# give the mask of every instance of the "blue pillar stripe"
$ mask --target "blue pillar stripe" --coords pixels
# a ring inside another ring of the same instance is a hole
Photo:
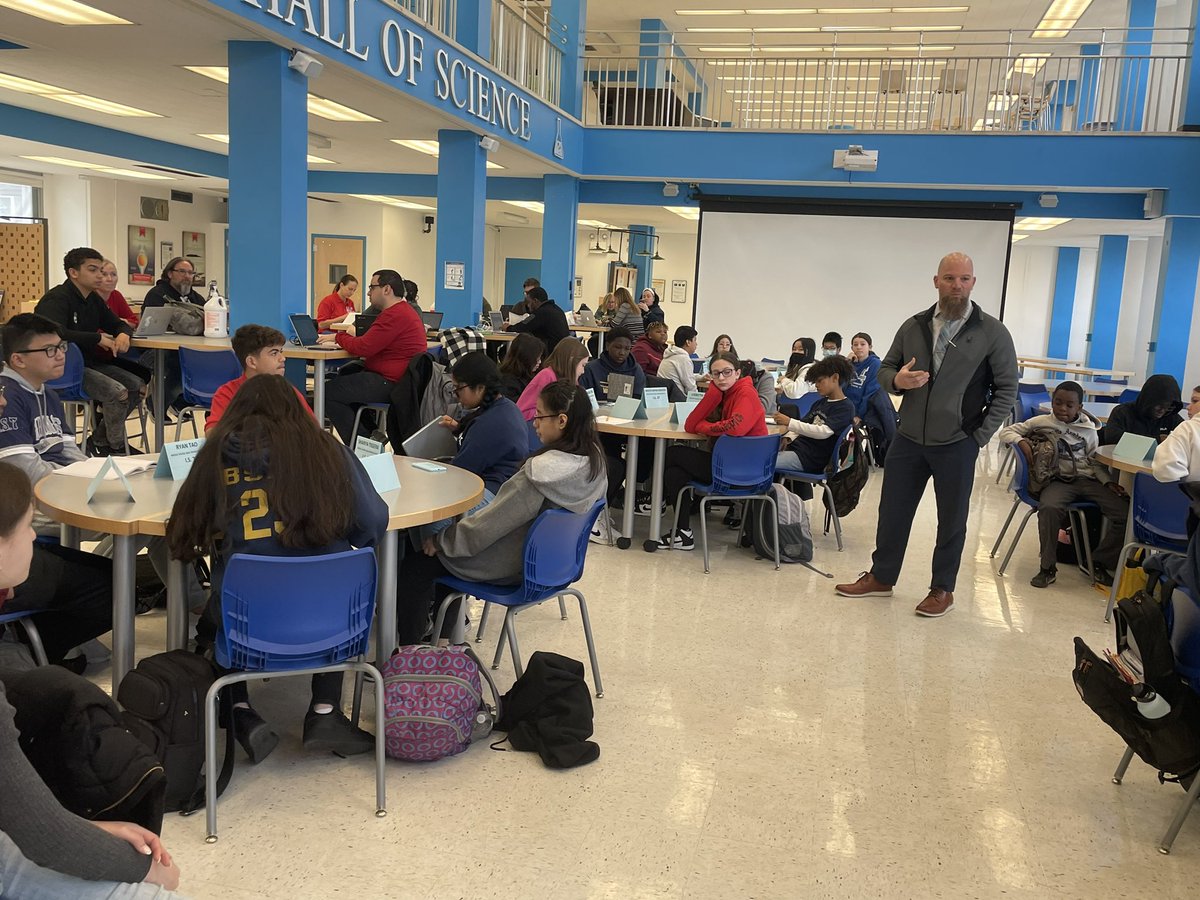
[[[1081,125],[1095,121],[1098,96],[1100,86],[1098,82],[1100,71],[1100,44],[1090,44],[1080,46],[1080,54],[1083,58],[1080,65],[1079,96],[1076,114],[1075,128],[1078,129]]]
[[[1150,69],[1151,44],[1156,12],[1156,0],[1128,0],[1126,43],[1123,49],[1126,57],[1121,63],[1118,81],[1116,131],[1140,131],[1144,114]]]
[[[491,59],[491,31],[492,3],[478,0],[453,0],[455,7],[455,41],[467,49],[485,59]]]
[[[1050,358],[1066,358],[1069,351],[1071,321],[1072,321],[1080,254],[1079,247],[1061,247],[1058,251],[1054,293],[1046,355]]]
[[[289,52],[271,43],[234,41],[227,46],[230,73],[228,111],[230,139],[229,170],[229,279],[227,290],[231,303],[231,327],[254,322],[289,330],[287,314],[306,311],[309,305],[304,293],[304,273],[308,271],[307,210],[307,79],[288,68]]]
[[[1200,218],[1168,218],[1165,228],[1152,339],[1156,348],[1150,359],[1149,373],[1171,374],[1182,383],[1186,365],[1200,261]]]
[[[1106,235],[1101,237],[1097,265],[1090,332],[1091,338],[1088,348],[1086,361],[1089,365],[1101,368],[1109,368],[1113,366],[1129,239],[1124,235]]]
[[[542,255],[540,280],[549,297],[565,310],[572,308],[574,283],[579,190],[579,181],[572,176],[552,174],[544,177],[543,192],[544,209],[542,235]]]
[[[436,308],[444,314],[443,327],[476,325],[482,309],[486,187],[486,153],[479,145],[479,136],[472,132],[442,129],[438,133],[439,148],[437,194],[437,229],[435,283]],[[463,288],[446,287],[448,274],[455,275],[459,264],[463,266]]]
[[[630,265],[635,266],[638,271],[635,294],[635,299],[639,299],[642,291],[652,287],[653,273],[653,261],[649,255],[641,255],[645,253],[653,254],[656,242],[653,237],[656,231],[653,226],[638,224],[632,224],[627,227],[634,233],[629,236],[629,255]]]
[[[587,0],[551,0],[551,16],[561,27],[561,33],[552,32],[551,36],[563,52],[560,88],[560,106],[579,119],[583,110],[584,71],[584,24],[586,20]]]

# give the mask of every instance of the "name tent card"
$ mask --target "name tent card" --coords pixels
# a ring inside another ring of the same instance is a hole
[[[92,502],[98,489],[104,482],[109,471],[114,472],[122,487],[122,499],[132,502],[134,498],[131,486],[126,476],[114,459],[110,457],[106,459],[97,474],[89,482],[86,493],[87,503]]]
[[[685,424],[688,417],[698,404],[692,400],[687,402],[677,403],[672,405],[671,423],[681,425]]]
[[[594,412],[599,409],[599,405],[594,388],[587,388],[585,391],[590,401],[591,407]]]
[[[643,401],[646,409],[667,409],[670,405],[668,390],[666,387],[646,387],[643,392]]]
[[[1152,459],[1155,453],[1157,441],[1153,438],[1126,432],[1120,439],[1113,451],[1113,456],[1121,459],[1135,461],[1144,461]]]
[[[705,392],[696,390],[698,391],[690,391],[687,396],[686,402],[691,403],[697,403],[704,398]]]
[[[206,441],[203,437],[194,439],[164,444],[160,452],[155,469],[154,478],[169,478],[175,481],[180,481],[186,479],[194,460],[200,449]]]
[[[628,397],[619,397],[613,404],[611,412],[613,418],[630,420],[647,419],[645,400]]]
[[[362,435],[359,435],[356,439],[354,447],[354,454],[361,459],[372,457],[380,454],[383,449],[383,443]]]
[[[390,491],[399,489],[401,486],[394,462],[394,457],[388,453],[381,453],[377,455],[362,458],[362,464],[377,492],[381,494]]]

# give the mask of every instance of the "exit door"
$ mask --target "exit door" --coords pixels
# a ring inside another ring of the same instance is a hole
[[[359,282],[359,289],[353,298],[356,307],[360,312],[366,302],[366,292],[363,286],[369,282],[369,276],[366,272],[366,238],[361,236],[313,234],[311,249],[311,275],[312,295],[310,299],[309,314],[315,316],[319,302],[333,291],[343,276],[352,274]]]

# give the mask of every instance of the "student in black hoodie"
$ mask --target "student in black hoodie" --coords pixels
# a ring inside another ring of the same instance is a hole
[[[599,402],[605,402],[608,398],[604,387],[610,374],[626,375],[634,378],[633,396],[640,399],[645,386],[645,374],[631,354],[633,339],[628,329],[618,326],[607,331],[604,353],[588,364],[579,382],[580,386],[585,389],[591,388]]]
[[[1179,413],[1183,406],[1179,384],[1173,376],[1160,374],[1149,377],[1135,400],[1115,406],[1100,436],[1100,445],[1116,444],[1126,432],[1153,438],[1161,443],[1172,430],[1182,422]]]
[[[527,332],[540,339],[544,346],[543,356],[548,355],[561,339],[569,335],[570,331],[564,311],[550,298],[542,287],[536,286],[527,290],[526,299],[529,316],[521,321],[506,327],[509,332]]]
[[[185,257],[175,257],[167,262],[158,281],[146,294],[142,303],[142,310],[165,306],[168,301],[188,303],[201,308],[206,301],[192,286],[195,273],[193,264]],[[165,354],[165,367],[164,387],[168,405],[178,408],[181,397],[182,383],[178,352],[168,350]],[[153,365],[153,351],[148,351],[143,355],[142,364],[148,367]]]

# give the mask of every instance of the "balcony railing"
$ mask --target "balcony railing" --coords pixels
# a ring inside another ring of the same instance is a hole
[[[454,0],[384,0],[392,6],[407,12],[427,25],[433,30],[452,40],[456,38],[456,16],[457,6]]]
[[[563,29],[549,14],[545,7],[534,4],[510,5],[511,0],[493,0],[491,27],[491,63],[498,71],[552,105],[560,105]]]
[[[873,35],[856,31],[851,37],[815,35],[810,43],[791,38],[785,47],[779,34],[750,36],[750,45],[682,44],[673,40],[648,45],[634,32],[625,46],[588,39],[598,49],[585,60],[585,124],[595,126],[699,128],[805,131],[850,130],[894,131],[1168,132],[1177,128],[1192,32],[1185,30],[1074,29],[1070,41],[1034,39],[1029,33],[966,32]]]

